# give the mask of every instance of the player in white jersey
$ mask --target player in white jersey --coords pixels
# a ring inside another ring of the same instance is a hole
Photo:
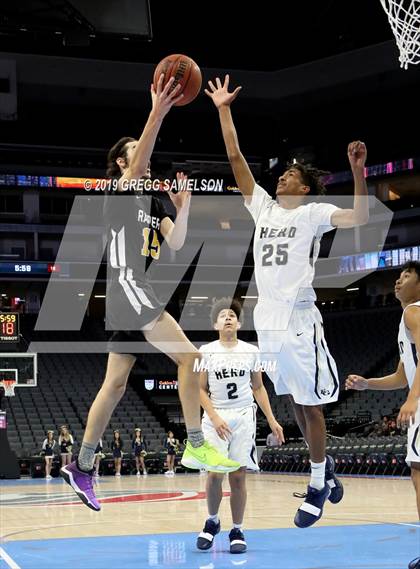
[[[295,163],[279,178],[274,199],[256,183],[240,148],[230,108],[240,89],[228,92],[229,76],[226,76],[223,86],[219,78],[210,83],[206,94],[210,97],[218,110],[226,149],[238,187],[255,222],[254,251],[255,272],[259,298],[254,314],[254,324],[257,331],[261,356],[266,359],[276,358],[278,365],[275,373],[269,373],[278,395],[290,394],[299,426],[308,445],[311,462],[311,477],[305,501],[298,510],[294,522],[299,527],[309,527],[321,517],[326,498],[336,504],[343,496],[343,486],[334,475],[334,461],[326,455],[326,430],[322,405],[338,400],[339,385],[336,366],[324,339],[322,318],[314,303],[316,296],[312,286],[315,264],[322,234],[337,227],[348,228],[367,223],[369,215],[366,183],[364,175],[366,148],[362,141],[352,142],[348,147],[348,156],[354,179],[355,195],[353,209],[341,209],[326,203],[303,203],[310,192],[320,193],[325,189],[320,181],[321,171]]]
[[[401,408],[397,419],[398,425],[408,425],[407,455],[405,460],[411,469],[411,475],[416,494],[418,514],[420,520],[420,407],[419,403],[420,393],[420,368],[419,364],[420,350],[420,261],[410,261],[404,266],[395,286],[395,296],[400,300],[403,312],[399,328],[398,341],[400,359],[397,369],[393,374],[380,378],[366,379],[357,375],[349,375],[346,381],[346,389],[366,390],[364,389],[382,390],[406,389],[408,384],[409,393],[406,401]],[[410,563],[409,569],[420,569],[420,556]]]
[[[276,420],[272,412],[267,392],[262,382],[261,367],[258,347],[237,339],[237,333],[241,326],[241,306],[239,302],[230,298],[223,298],[214,304],[211,314],[212,325],[219,334],[219,339],[201,347],[202,360],[200,364],[204,370],[200,373],[201,402],[204,412],[202,423],[203,433],[207,440],[224,455],[240,463],[241,469],[229,474],[231,493],[230,503],[232,515],[233,527],[229,535],[231,553],[241,553],[246,551],[246,544],[242,529],[247,494],[246,487],[246,469],[258,470],[255,442],[256,428],[256,408],[254,397],[266,417],[270,427],[280,441],[284,442],[283,430]],[[214,536],[220,531],[219,508],[222,497],[222,489],[223,475],[209,471],[206,486],[209,517],[197,539],[197,548],[205,551],[212,547]]]

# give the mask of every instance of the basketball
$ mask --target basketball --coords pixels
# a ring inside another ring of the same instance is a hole
[[[185,96],[174,106],[184,106],[190,103],[196,98],[200,91],[202,83],[202,76],[201,71],[197,64],[188,56],[180,54],[174,54],[166,57],[160,61],[155,70],[153,78],[153,83],[156,91],[158,81],[161,74],[164,73],[164,86],[173,75],[175,78],[171,91],[180,83],[181,89],[179,93]]]

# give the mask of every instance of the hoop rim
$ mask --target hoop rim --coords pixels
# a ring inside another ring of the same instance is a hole
[[[15,396],[15,392],[14,391],[17,384],[17,380],[15,379],[5,379],[7,380],[3,380],[0,384],[3,388],[5,393],[4,394],[6,397]]]

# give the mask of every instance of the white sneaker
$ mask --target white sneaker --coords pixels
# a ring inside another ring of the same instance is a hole
[[[115,472],[115,476],[116,476],[120,477],[121,475],[121,474],[117,472],[116,474]]]
[[[51,480],[52,478],[52,476],[50,475],[46,475],[46,480]]]
[[[164,473],[166,477],[167,476],[171,476],[171,471],[167,470],[169,471],[167,471]]]
[[[147,471],[144,471],[143,474],[144,477],[148,476],[148,475]]]
[[[140,471],[137,471],[136,476],[139,477],[141,476]]]

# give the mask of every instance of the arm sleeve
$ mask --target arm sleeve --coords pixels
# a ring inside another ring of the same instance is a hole
[[[336,228],[331,224],[331,215],[340,208],[332,204],[322,203],[314,203],[310,205],[310,224],[315,236],[316,235],[321,235],[323,234]]]
[[[42,446],[42,450],[46,450],[47,443],[47,439],[45,439]]]
[[[264,189],[256,183],[252,194],[252,198],[250,203],[245,202],[245,206],[251,214],[256,223],[263,210],[271,205],[274,201]]]
[[[61,447],[62,439],[61,434],[58,439],[58,443]]]

